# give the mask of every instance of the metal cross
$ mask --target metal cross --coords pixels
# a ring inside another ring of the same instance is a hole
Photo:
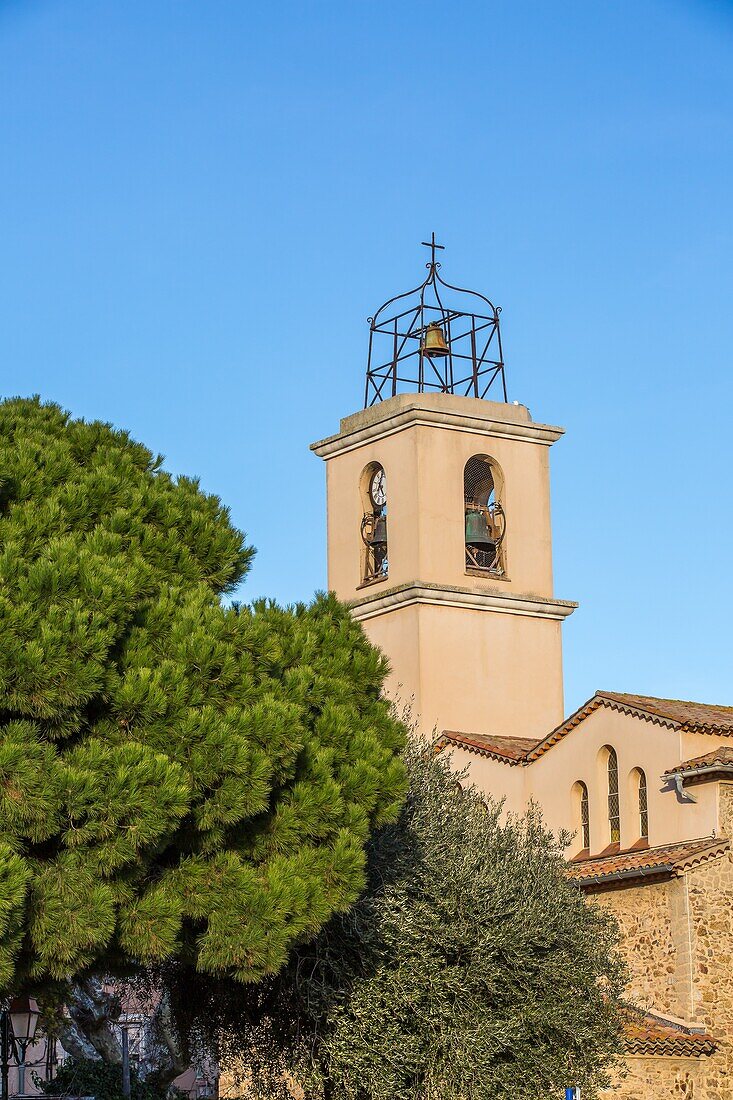
[[[445,246],[436,243],[434,231],[431,235],[431,241],[427,242],[421,242],[422,245],[431,248],[431,264],[435,265],[435,255],[436,249],[444,250]]]

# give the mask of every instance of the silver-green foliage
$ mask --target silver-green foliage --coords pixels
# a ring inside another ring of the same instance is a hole
[[[522,819],[503,822],[500,806],[460,789],[445,762],[412,748],[407,754],[412,781],[408,801],[397,824],[380,829],[369,844],[369,888],[349,914],[335,917],[312,943],[299,950],[279,978],[261,983],[255,999],[228,1007],[238,1026],[219,1021],[219,1037],[226,1055],[240,1055],[253,1070],[255,1094],[272,1098],[291,1074],[306,1084],[306,1093],[345,1100],[548,1100],[570,1084],[581,1084],[587,1097],[593,1097],[619,1044],[618,1003],[623,977],[614,922],[586,900],[565,877],[561,846],[544,827],[536,808]]]

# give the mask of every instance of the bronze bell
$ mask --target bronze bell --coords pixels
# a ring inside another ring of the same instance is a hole
[[[430,322],[425,333],[422,349],[423,354],[429,357],[445,356],[448,355],[449,350],[442,327],[436,322]]]
[[[498,544],[489,531],[486,514],[483,509],[477,509],[468,507],[466,512],[465,519],[466,562],[468,568],[493,569],[496,563],[498,550]]]
[[[378,514],[375,518],[373,530],[370,541],[372,546],[386,546],[387,540],[387,522],[386,517]]]
[[[471,509],[466,511],[465,522],[465,539],[466,543],[484,549],[495,544],[489,532],[486,518],[483,511]]]

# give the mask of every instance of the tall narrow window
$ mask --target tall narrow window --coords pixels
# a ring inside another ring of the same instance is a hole
[[[361,482],[362,501],[364,510],[361,525],[361,536],[363,544],[362,565],[362,582],[367,583],[385,578],[388,574],[387,515],[387,488],[384,468],[379,463],[372,463],[363,471]]]
[[[579,782],[580,794],[580,818],[582,842],[582,847],[586,850],[590,849],[590,827],[588,790],[585,783]]]
[[[496,576],[503,576],[505,572],[504,553],[504,541],[506,524],[505,515],[500,498],[500,472],[489,459],[481,456],[474,456],[468,460],[464,469],[465,541],[465,566],[468,571],[490,573]]]
[[[610,839],[611,844],[620,844],[620,809],[617,754],[613,749],[609,747],[607,762],[608,786],[608,812]]]
[[[639,834],[641,839],[648,839],[649,833],[647,786],[646,776],[644,770],[638,770],[638,794],[639,816]]]

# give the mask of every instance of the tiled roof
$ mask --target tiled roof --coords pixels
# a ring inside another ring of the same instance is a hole
[[[642,1013],[629,1012],[624,1024],[624,1046],[627,1054],[636,1054],[698,1057],[711,1054],[715,1051],[717,1045],[713,1037],[702,1028],[676,1021],[650,1012]]]
[[[452,744],[509,764],[529,764],[551,748],[597,709],[604,707],[638,717],[652,723],[674,729],[684,729],[733,737],[733,707],[720,706],[620,693],[598,691],[591,699],[541,740],[448,731],[443,731],[436,743],[436,751]]]
[[[670,775],[682,772],[693,772],[697,770],[712,768],[716,766],[723,768],[733,767],[733,746],[720,746],[709,753],[683,762],[673,768],[668,769],[664,774]]]
[[[614,701],[624,706],[643,711],[651,717],[655,716],[669,721],[677,725],[698,729],[727,730],[733,732],[733,706],[725,706],[620,693],[606,692],[596,692],[610,703]]]
[[[649,878],[673,877],[681,872],[722,854],[729,849],[729,841],[725,838],[709,838],[645,849],[633,849],[604,856],[576,859],[567,865],[567,876],[582,887],[597,887],[621,881],[637,881]]]
[[[696,731],[733,736],[733,707],[728,707],[620,693],[598,691],[590,700],[548,735],[528,754],[526,762],[530,763],[549,749],[597,709],[604,707],[639,717],[654,724],[666,726],[675,729],[684,728]]]
[[[456,731],[445,730],[440,736],[435,745],[437,751],[450,744],[512,764],[519,764],[525,759],[528,752],[537,745],[538,741],[534,739],[476,734],[466,734]]]

